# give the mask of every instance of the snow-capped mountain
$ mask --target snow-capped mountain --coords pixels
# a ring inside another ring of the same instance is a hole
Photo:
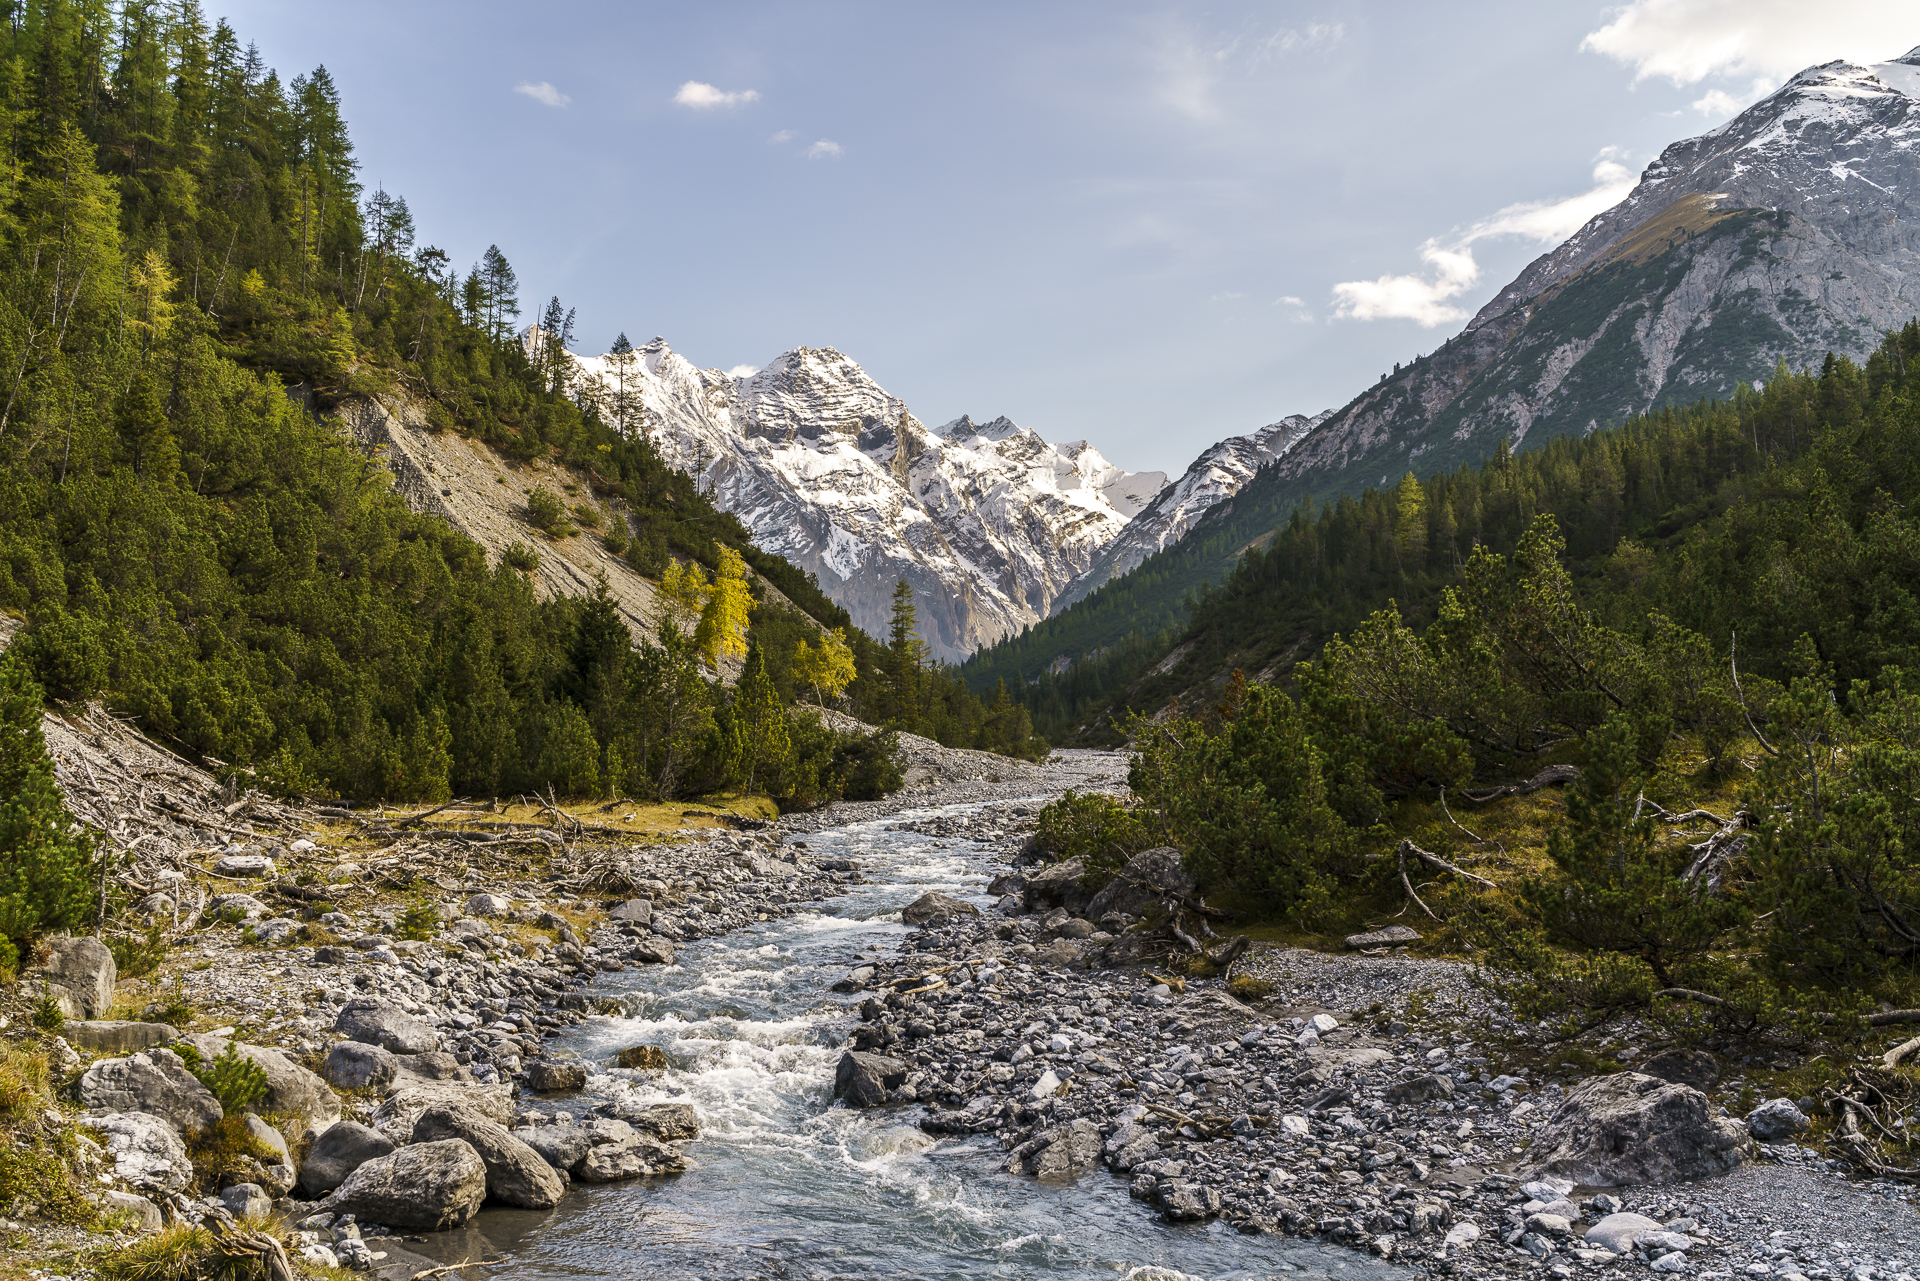
[[[1311,416],[1294,414],[1255,431],[1218,442],[1200,454],[1179,479],[1159,490],[1118,535],[1097,553],[1090,567],[1071,581],[1055,603],[1054,613],[1094,592],[1110,578],[1129,572],[1149,557],[1179,540],[1202,514],[1236,495],[1262,467],[1283,455],[1316,426],[1332,415],[1330,410]]]
[[[879,636],[887,632],[893,587],[904,576],[915,590],[922,634],[940,658],[957,659],[1047,616],[1066,586],[1167,483],[1163,472],[1130,473],[1113,466],[1084,440],[1054,445],[1003,417],[983,424],[966,417],[928,429],[852,360],[831,348],[797,348],[744,378],[697,368],[658,338],[634,351],[624,367],[610,356],[575,357],[580,385],[598,388],[610,420],[647,433],[671,464],[693,473],[753,533],[756,543],[812,572],[862,629]]]

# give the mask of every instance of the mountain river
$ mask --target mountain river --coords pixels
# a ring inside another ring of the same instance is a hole
[[[667,1072],[590,1076],[588,1093],[542,1105],[578,1114],[625,1091],[635,1102],[690,1102],[698,1111],[702,1135],[685,1147],[692,1168],[680,1176],[615,1185],[575,1186],[555,1212],[486,1209],[467,1230],[409,1246],[449,1263],[480,1257],[500,1263],[455,1274],[537,1281],[579,1278],[951,1278],[1122,1277],[1133,1267],[1156,1265],[1207,1278],[1383,1278],[1409,1275],[1354,1251],[1281,1238],[1244,1235],[1222,1224],[1170,1226],[1130,1199],[1126,1181],[1100,1168],[1062,1185],[1001,1173],[1002,1152],[991,1135],[937,1139],[916,1129],[917,1107],[852,1111],[831,1100],[831,1085],[853,1000],[829,990],[861,949],[890,948],[906,931],[898,911],[930,888],[985,904],[993,856],[977,841],[897,830],[900,824],[1019,803],[1005,799],[900,811],[811,833],[806,838],[813,855],[857,859],[865,879],[842,897],[742,933],[688,943],[674,964],[603,975],[591,991],[619,998],[630,1017],[598,1016],[571,1028],[550,1050],[596,1060],[639,1042],[659,1045],[671,1062]]]

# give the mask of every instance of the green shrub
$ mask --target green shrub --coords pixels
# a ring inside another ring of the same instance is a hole
[[[567,511],[561,499],[542,486],[532,489],[527,496],[526,508],[528,522],[551,537],[560,538],[569,536],[576,531],[567,520]]]
[[[515,540],[501,554],[501,563],[517,572],[529,574],[538,569],[541,559],[538,551],[524,543]]]
[[[167,954],[168,946],[159,922],[149,923],[144,938],[131,936],[111,936],[106,941],[114,959],[120,977],[144,977],[155,972]]]
[[[13,970],[20,956],[41,934],[69,930],[85,922],[91,897],[89,867],[96,851],[92,835],[76,828],[57,787],[41,731],[42,695],[17,653],[0,658],[0,798],[0,870],[0,970]]]
[[[895,732],[887,731],[860,736],[846,735],[835,751],[833,768],[843,781],[844,799],[859,801],[877,800],[900,789],[905,781],[897,760],[898,738]]]
[[[65,1025],[65,1017],[57,999],[51,996],[43,996],[36,1001],[33,1009],[32,1018],[33,1025],[41,1031],[57,1034],[63,1030]]]
[[[404,910],[396,928],[396,936],[402,940],[417,941],[429,941],[439,927],[440,913],[434,905],[423,900],[416,900]]]
[[[238,1113],[267,1094],[269,1087],[265,1070],[251,1060],[239,1054],[236,1043],[229,1041],[225,1050],[209,1063],[195,1051],[188,1066],[193,1073],[219,1101],[228,1114]]]
[[[1085,859],[1089,872],[1116,873],[1133,855],[1163,843],[1153,825],[1151,815],[1112,796],[1099,793],[1079,793],[1070,789],[1060,798],[1043,808],[1038,821],[1037,840],[1045,851],[1061,862],[1076,857]]]

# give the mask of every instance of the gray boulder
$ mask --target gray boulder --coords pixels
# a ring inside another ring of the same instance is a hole
[[[1221,1197],[1216,1189],[1182,1178],[1159,1181],[1155,1191],[1156,1200],[1164,1216],[1171,1221],[1198,1221],[1217,1215],[1221,1208]]]
[[[314,1143],[299,1171],[296,1187],[303,1197],[315,1199],[339,1187],[349,1175],[368,1161],[388,1155],[395,1150],[395,1145],[382,1134],[354,1121],[342,1120],[329,1127]]]
[[[585,1156],[572,1170],[574,1177],[585,1183],[602,1183],[682,1172],[686,1167],[685,1159],[680,1152],[623,1122],[615,1120],[600,1120],[579,1127],[587,1132],[591,1145]]]
[[[669,940],[656,936],[641,940],[635,943],[626,955],[631,959],[644,964],[673,964],[676,954]]]
[[[1432,1074],[1426,1074],[1390,1085],[1385,1093],[1388,1101],[1397,1104],[1425,1102],[1453,1098],[1455,1089],[1454,1083],[1450,1078]]]
[[[1741,1164],[1753,1146],[1744,1126],[1734,1120],[1714,1116],[1708,1099],[1700,1091],[1635,1072],[1625,1072],[1583,1081],[1554,1112],[1541,1139],[1536,1141],[1532,1169],[1539,1174],[1560,1176],[1587,1186],[1615,1186],[1694,1179],[1722,1174]]]
[[[218,1198],[222,1205],[237,1218],[243,1219],[254,1218],[262,1219],[271,1214],[273,1207],[273,1198],[263,1186],[249,1182],[231,1185],[219,1191]]]
[[[350,1040],[376,1045],[393,1053],[404,1055],[424,1053],[440,1049],[439,1038],[432,1025],[409,1013],[393,1002],[377,998],[363,998],[347,1002],[337,1018],[333,1030]]]
[[[1404,925],[1394,925],[1378,930],[1347,936],[1344,941],[1349,948],[1362,949],[1401,945],[1419,941],[1423,938],[1418,932]]]
[[[511,1126],[514,1112],[514,1087],[507,1083],[491,1085],[401,1081],[369,1118],[369,1123],[399,1146],[410,1141],[414,1125],[428,1108],[439,1103],[452,1103],[469,1109],[503,1126]]]
[[[391,1085],[398,1075],[398,1057],[376,1046],[354,1041],[343,1041],[332,1045],[322,1063],[319,1074],[336,1088],[380,1091]]]
[[[1083,860],[1077,858],[1042,867],[1029,874],[1024,891],[1026,904],[1030,910],[1053,906],[1065,907],[1073,915],[1084,915],[1095,896],[1081,882],[1086,870]]]
[[[1108,1165],[1117,1172],[1126,1173],[1149,1161],[1160,1159],[1165,1155],[1153,1134],[1147,1127],[1134,1123],[1129,1123],[1119,1127],[1104,1146],[1104,1154]]]
[[[88,1117],[82,1124],[100,1132],[116,1178],[131,1185],[168,1193],[182,1191],[192,1179],[193,1171],[185,1145],[176,1129],[160,1117],[138,1112],[104,1114]]]
[[[1663,1226],[1652,1218],[1629,1212],[1616,1212],[1602,1218],[1588,1229],[1584,1239],[1587,1247],[1608,1249],[1616,1254],[1630,1253],[1638,1236],[1643,1232],[1660,1232]]]
[[[910,1072],[910,1066],[902,1060],[869,1052],[846,1051],[836,1067],[834,1098],[846,1101],[851,1107],[867,1107],[885,1105],[892,1091],[903,1085]]]
[[[528,1127],[515,1131],[515,1135],[541,1156],[553,1169],[570,1172],[579,1165],[593,1145],[593,1135],[585,1125],[553,1124]]]
[[[664,1142],[673,1142],[697,1138],[699,1133],[697,1114],[691,1104],[656,1104],[636,1111],[621,1111],[619,1118],[633,1125],[636,1130],[650,1134]]]
[[[255,853],[238,853],[228,855],[218,860],[212,869],[218,874],[228,877],[265,877],[273,875],[278,871],[276,861],[267,855]]]
[[[503,1126],[459,1105],[443,1103],[429,1107],[415,1124],[411,1139],[417,1144],[449,1139],[465,1140],[480,1156],[487,1169],[487,1192],[495,1201],[523,1208],[548,1209],[557,1204],[566,1187],[542,1155],[512,1134]]]
[[[585,1065],[575,1062],[560,1062],[538,1061],[529,1067],[527,1074],[529,1088],[538,1093],[550,1093],[576,1091],[584,1088],[586,1081]]]
[[[1106,887],[1094,896],[1081,914],[1097,921],[1108,914],[1116,912],[1138,917],[1154,909],[1163,909],[1169,899],[1193,897],[1197,889],[1194,880],[1182,867],[1180,852],[1170,847],[1156,847],[1134,856]]]
[[[1779,1143],[1796,1137],[1810,1128],[1811,1120],[1790,1100],[1783,1097],[1766,1101],[1753,1110],[1746,1118],[1747,1129],[1754,1139],[1767,1143]]]
[[[611,920],[646,925],[650,924],[653,917],[653,906],[650,900],[642,898],[634,898],[625,901],[613,909],[608,915]]]
[[[169,1043],[176,1039],[176,1030],[167,1024],[116,1020],[70,1021],[63,1026],[62,1033],[72,1045],[101,1053],[124,1055]]]
[[[254,1107],[260,1111],[298,1119],[309,1129],[323,1130],[341,1117],[340,1099],[320,1076],[287,1058],[283,1053],[273,1048],[237,1043],[235,1048],[240,1056],[261,1068],[266,1077],[267,1093]],[[180,1039],[193,1046],[209,1062],[225,1053],[229,1044],[228,1039],[205,1034],[184,1036]]]
[[[91,1020],[103,1018],[111,1009],[117,977],[117,970],[111,952],[101,941],[89,937],[74,938],[61,936],[43,940],[47,958],[28,973],[28,992],[36,997],[52,997],[66,1018]]]
[[[486,1165],[471,1146],[458,1138],[411,1145],[358,1165],[325,1205],[333,1214],[354,1214],[358,1219],[419,1231],[443,1231],[464,1225],[478,1211],[487,1193]]]
[[[472,1082],[474,1078],[469,1070],[451,1053],[444,1051],[431,1051],[419,1054],[395,1056],[394,1061],[397,1069],[396,1084],[431,1082]]]
[[[1643,1073],[1674,1083],[1690,1086],[1703,1092],[1713,1087],[1719,1080],[1721,1073],[1719,1064],[1712,1054],[1701,1050],[1671,1049],[1654,1056],[1641,1064],[1640,1069]]]
[[[190,1073],[179,1056],[170,1050],[158,1047],[126,1057],[97,1061],[82,1077],[78,1088],[82,1104],[92,1110],[119,1113],[143,1113],[162,1118],[183,1134],[204,1131],[222,1119],[224,1112],[216,1097]]]
[[[951,896],[935,891],[928,891],[901,910],[902,923],[913,926],[922,927],[946,923],[960,916],[979,916],[979,909],[972,904]]]
[[[473,896],[466,902],[466,911],[474,917],[504,919],[511,911],[511,902],[505,897],[490,893],[481,893]]]
[[[1047,1135],[1043,1144],[1020,1162],[1020,1167],[1024,1172],[1040,1177],[1063,1177],[1094,1166],[1099,1160],[1103,1144],[1099,1126],[1087,1118],[1077,1118]]]
[[[101,1208],[109,1213],[128,1216],[133,1226],[143,1232],[160,1231],[165,1225],[164,1217],[156,1204],[147,1197],[123,1191],[110,1189],[101,1194]]]

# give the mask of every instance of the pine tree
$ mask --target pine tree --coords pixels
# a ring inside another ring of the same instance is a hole
[[[617,336],[608,354],[607,361],[615,381],[615,429],[624,435],[628,433],[627,383],[630,374],[638,359],[628,338],[622,330]]]
[[[917,611],[913,590],[904,576],[893,591],[887,661],[890,721],[901,728],[911,728],[919,724],[922,716],[922,670],[926,648],[917,631]]]
[[[0,898],[0,969],[11,970],[39,934],[75,929],[85,921],[90,897],[89,866],[94,856],[93,838],[75,827],[57,787],[41,731],[42,695],[19,655],[10,651],[0,662]]]
[[[490,245],[475,273],[480,285],[480,312],[482,328],[498,343],[511,339],[520,311],[517,290],[517,276],[497,245]]]

